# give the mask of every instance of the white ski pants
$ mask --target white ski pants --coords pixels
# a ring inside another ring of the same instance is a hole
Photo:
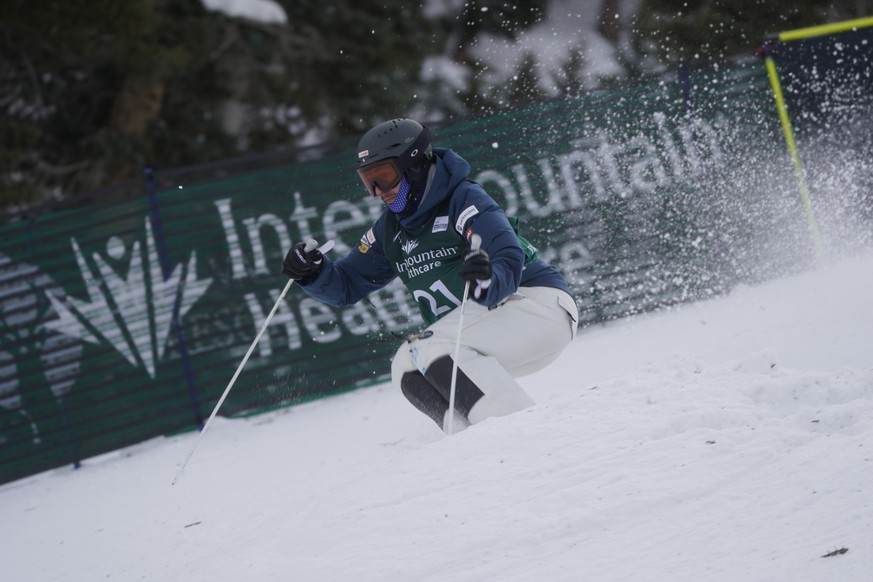
[[[562,290],[546,287],[521,287],[501,305],[491,310],[470,299],[466,302],[458,368],[483,394],[461,418],[473,424],[492,416],[502,416],[530,406],[534,403],[514,379],[539,371],[555,360],[575,336],[578,323],[578,312],[574,299]],[[459,307],[430,326],[415,339],[403,343],[392,361],[392,383],[400,389],[404,373],[417,371],[426,376],[431,363],[446,357],[454,357],[460,313]]]

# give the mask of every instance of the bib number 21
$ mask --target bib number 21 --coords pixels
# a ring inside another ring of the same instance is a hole
[[[418,290],[414,291],[413,296],[416,300],[423,299],[429,304],[432,313],[438,318],[444,313],[451,310],[455,306],[460,306],[461,302],[446,286],[442,281],[437,281],[428,288],[434,293],[429,293],[423,290]],[[446,302],[451,304],[447,306]]]

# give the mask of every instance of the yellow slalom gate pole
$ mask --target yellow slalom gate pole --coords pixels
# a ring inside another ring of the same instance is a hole
[[[779,116],[788,150],[792,160],[802,202],[806,215],[808,224],[819,259],[823,260],[825,255],[822,240],[811,205],[810,198],[801,161],[798,153],[794,136],[780,82],[773,57],[768,55],[765,59],[765,65],[775,97]]]
[[[810,198],[800,158],[798,153],[794,136],[774,59],[771,55],[767,54],[765,60],[765,65],[776,102],[786,144],[792,160],[803,206],[806,214],[810,232],[820,260],[824,258],[825,253],[823,243],[811,205]],[[777,38],[781,42],[788,42],[806,39],[814,37],[856,30],[873,26],[873,16],[858,19],[804,28],[780,33]]]
[[[869,27],[873,26],[873,17],[868,17],[847,21],[816,26],[780,33],[778,37],[780,41],[786,42],[842,32],[856,29]]]

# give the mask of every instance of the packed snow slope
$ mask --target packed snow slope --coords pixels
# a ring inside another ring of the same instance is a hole
[[[86,462],[80,470],[56,470],[0,487],[2,578],[6,582],[123,580],[192,581],[534,581],[870,581],[873,573],[873,257],[869,254],[754,288],[744,287],[717,299],[584,330],[562,358],[546,371],[522,380],[539,405],[509,417],[493,419],[447,438],[388,386],[375,387],[249,419],[217,419],[177,484],[170,485],[197,435],[160,439]]]

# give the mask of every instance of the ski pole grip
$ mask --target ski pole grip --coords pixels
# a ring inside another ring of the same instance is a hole
[[[471,250],[478,250],[481,246],[481,236],[477,234],[473,234],[471,238]]]
[[[332,238],[319,247],[317,241],[314,239],[310,239],[305,242],[304,250],[307,254],[318,247],[318,250],[323,254],[325,254],[334,248],[335,242]]]

